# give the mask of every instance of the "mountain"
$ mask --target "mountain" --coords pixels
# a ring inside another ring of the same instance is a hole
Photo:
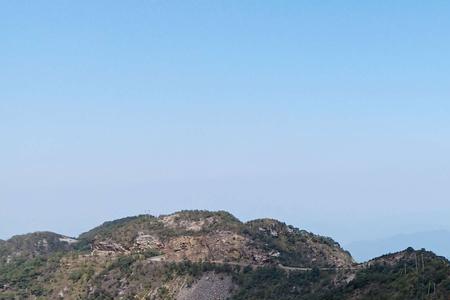
[[[270,262],[295,266],[302,266],[307,267],[348,266],[354,264],[350,254],[346,252],[332,239],[318,236],[308,232],[302,231],[275,220],[264,219],[243,223],[227,212],[183,211],[171,215],[156,217],[145,215],[117,220],[112,222],[107,222],[100,226],[80,235],[80,244],[87,245],[92,248],[94,253],[102,253],[112,251],[118,253],[131,253],[151,249],[164,254],[164,259],[171,261],[181,261],[187,258],[192,261],[199,261],[238,262],[242,264],[262,264]]]
[[[183,211],[172,214],[160,216],[143,215],[125,218],[105,223],[75,238],[48,232],[40,232],[19,236],[0,242],[0,299],[228,299],[425,299],[448,299],[450,294],[450,268],[447,260],[424,250],[416,251],[411,248],[400,252],[379,257],[362,264],[356,264],[350,254],[331,238],[319,236],[272,219],[259,219],[244,223],[227,212],[191,211]]]
[[[4,259],[4,257],[11,259],[15,257],[34,257],[42,255],[46,255],[60,251],[70,251],[74,247],[72,247],[76,240],[65,236],[50,232],[36,232],[34,233],[14,236],[6,241],[0,241],[0,253]]]
[[[387,252],[396,252],[409,247],[431,249],[437,253],[446,257],[450,258],[450,238],[450,232],[443,230],[436,230],[434,231],[428,231],[406,234],[401,234],[382,239],[365,241],[359,241],[347,244],[345,248],[351,250],[353,257],[358,261],[366,261],[373,257],[381,255]]]

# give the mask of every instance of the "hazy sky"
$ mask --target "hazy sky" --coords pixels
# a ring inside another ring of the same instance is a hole
[[[36,230],[50,230],[70,235],[76,235],[106,220],[142,213],[160,214],[182,209],[225,209],[244,220],[270,216],[317,233],[329,235],[341,242],[382,237],[399,233],[450,228],[450,5],[448,1],[184,1],[0,1],[0,238]]]

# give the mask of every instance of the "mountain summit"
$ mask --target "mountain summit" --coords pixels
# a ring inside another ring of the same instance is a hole
[[[107,222],[75,238],[48,232],[40,232],[14,237],[6,241],[0,241],[0,299],[228,299],[412,299],[418,295],[431,295],[436,299],[447,299],[450,294],[450,270],[447,260],[424,250],[418,251],[411,249],[377,258],[363,264],[356,264],[350,254],[331,238],[316,235],[272,219],[259,219],[244,223],[227,212],[193,211],[183,211],[172,214],[160,216],[143,215]]]

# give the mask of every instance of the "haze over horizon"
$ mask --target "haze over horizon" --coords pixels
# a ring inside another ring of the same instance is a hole
[[[105,221],[141,213],[162,214],[184,209],[228,210],[242,220],[271,217],[318,234],[330,236],[342,244],[360,240],[374,240],[398,234],[450,229],[450,117],[449,2],[424,3],[407,1],[367,3],[358,1],[310,3],[301,1],[274,2],[240,1],[154,1],[123,3],[76,1],[3,2],[0,6],[0,156],[0,239],[27,232],[47,230],[74,236]]]

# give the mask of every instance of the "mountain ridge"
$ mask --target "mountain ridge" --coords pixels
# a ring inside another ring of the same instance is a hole
[[[379,299],[408,299],[399,297],[424,294],[428,284],[433,284],[435,299],[445,299],[450,293],[450,268],[446,259],[424,250],[417,251],[411,248],[399,252],[378,257],[361,264],[356,263],[349,252],[345,250],[333,239],[302,230],[274,219],[264,218],[243,222],[226,211],[185,210],[166,215],[139,215],[106,222],[73,238],[51,232],[38,232],[15,236],[5,241],[0,241],[0,299],[129,299],[137,297],[143,299]],[[378,298],[369,298],[376,294]],[[207,297],[214,293],[214,298]]]
[[[399,251],[408,247],[434,249],[432,250],[448,258],[450,257],[450,247],[446,241],[450,240],[450,232],[446,230],[432,230],[428,231],[416,232],[399,234],[380,239],[356,241],[346,244],[345,247],[350,250],[354,258],[358,261],[365,261],[377,256],[381,255],[386,252],[394,252]]]

